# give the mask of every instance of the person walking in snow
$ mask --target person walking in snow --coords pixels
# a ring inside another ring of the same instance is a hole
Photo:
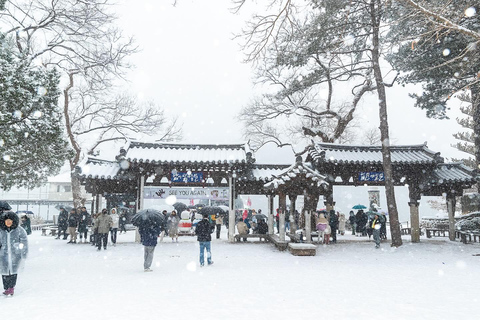
[[[1,272],[4,290],[3,294],[7,296],[13,296],[17,280],[17,275],[19,270],[23,265],[28,253],[28,241],[26,232],[19,224],[19,217],[13,212],[9,211],[5,211],[0,214],[0,274]]]
[[[127,216],[126,211],[122,211],[119,218],[119,231],[121,235],[123,231],[125,233],[127,232],[126,228],[127,220]]]
[[[78,231],[81,243],[83,238],[85,243],[87,242],[87,238],[88,226],[90,222],[91,218],[86,209],[86,207],[81,207],[80,215],[79,216]]]
[[[103,245],[104,250],[108,249],[107,248],[108,238],[108,234],[113,223],[111,216],[108,213],[107,209],[103,209],[101,213],[96,219],[94,228],[97,233],[97,250],[100,251]]]
[[[70,236],[70,241],[67,243],[76,243],[77,234],[77,230],[79,218],[77,214],[75,209],[71,209],[70,213],[68,217],[68,228]]]
[[[331,232],[328,221],[325,217],[323,213],[320,213],[316,222],[316,229],[318,233],[318,242],[321,243],[328,244]]]
[[[204,265],[204,251],[207,250],[207,261],[208,265],[213,264],[211,252],[211,234],[213,231],[208,218],[208,214],[203,214],[203,218],[197,225],[195,229],[195,233],[197,236],[197,241],[199,242],[200,250],[200,266],[203,267]]]
[[[356,221],[355,216],[353,211],[350,211],[349,216],[349,222],[351,226],[352,230],[352,235],[355,235],[356,223]]]
[[[153,260],[155,248],[157,244],[157,239],[159,236],[162,228],[161,225],[151,223],[149,224],[143,224],[139,227],[138,231],[140,235],[141,242],[144,247],[144,271],[149,272],[153,271],[151,267]]]
[[[219,213],[215,221],[216,223],[216,239],[220,239],[221,227],[223,223],[223,219],[221,215]]]
[[[177,216],[177,214],[175,210],[174,209],[168,219],[167,223],[169,224],[169,228],[168,233],[172,240],[172,242],[178,242],[178,230],[179,220]]]
[[[331,229],[332,243],[336,243],[336,235],[338,227],[339,222],[338,217],[335,211],[336,210],[330,210],[329,223]]]
[[[338,232],[339,234],[344,235],[345,233],[346,223],[346,219],[344,214],[343,213],[339,215],[338,224]]]
[[[31,228],[31,222],[29,217],[26,214],[21,217],[21,226],[27,233],[27,235],[30,235],[32,233]]]
[[[61,234],[63,231],[63,240],[67,240],[67,236],[66,232],[68,227],[68,213],[65,208],[62,207],[59,214],[58,219],[58,229],[57,238],[55,239],[60,239]]]
[[[119,220],[120,218],[115,208],[111,209],[110,217],[112,218],[112,225],[110,230],[112,245],[115,246],[116,244],[118,228],[119,228]]]
[[[373,238],[375,242],[375,248],[377,248],[377,250],[380,246],[380,234],[381,224],[381,220],[378,213],[375,213],[375,214],[372,220],[371,221],[369,226],[373,233]]]

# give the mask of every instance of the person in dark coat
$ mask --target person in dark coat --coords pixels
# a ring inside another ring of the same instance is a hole
[[[381,223],[380,234],[380,239],[382,240],[386,240],[387,238],[386,219],[386,215],[383,213],[382,212],[380,218]]]
[[[259,234],[267,234],[268,232],[268,226],[264,219],[259,219],[257,229]]]
[[[368,221],[364,220],[364,214],[363,210],[358,210],[355,216],[356,226],[356,236],[358,237],[362,235],[364,231],[366,222]]]
[[[355,216],[353,211],[350,211],[349,216],[349,222],[351,226],[352,230],[352,235],[355,235],[356,227],[356,221]]]
[[[362,211],[362,236],[367,236],[367,229],[368,217],[367,213],[366,213]]]
[[[331,229],[332,243],[336,243],[336,235],[338,227],[339,222],[338,217],[335,211],[336,210],[330,210],[329,220],[329,224]]]
[[[138,230],[141,238],[141,242],[144,247],[144,271],[149,272],[154,271],[150,268],[153,261],[154,254],[155,248],[157,244],[157,239],[161,232],[162,227],[152,222],[152,223],[148,224],[146,223],[141,225]]]
[[[27,215],[23,215],[21,218],[21,226],[27,233],[27,235],[30,235],[32,233],[31,228],[31,223],[30,219]]]
[[[67,236],[66,232],[68,227],[68,213],[65,208],[62,207],[59,214],[58,219],[58,231],[57,238],[55,239],[60,239],[61,234],[63,231],[63,240],[67,240]]]
[[[68,225],[70,237],[70,241],[67,243],[76,243],[77,234],[77,230],[79,218],[78,214],[77,214],[75,209],[72,209],[68,217]]]
[[[18,272],[27,256],[28,252],[28,241],[26,232],[19,224],[19,219],[16,213],[9,211],[0,212],[0,271],[2,278],[4,290],[3,294],[7,296],[12,296],[16,285]]]
[[[80,242],[82,242],[83,237],[86,244],[87,240],[88,225],[91,224],[91,218],[86,209],[86,207],[81,207],[81,209],[79,217],[78,230],[80,238]]]
[[[119,234],[123,233],[122,232],[126,233],[127,232],[126,228],[127,220],[127,216],[126,211],[122,211],[120,214],[119,223]]]
[[[197,225],[195,229],[195,233],[197,236],[197,241],[199,241],[200,247],[200,266],[203,267],[204,265],[204,252],[206,248],[207,254],[207,261],[208,265],[213,264],[211,253],[211,234],[213,231],[210,224],[208,215],[204,214],[202,219]]]

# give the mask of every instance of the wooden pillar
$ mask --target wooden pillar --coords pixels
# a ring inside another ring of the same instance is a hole
[[[412,243],[416,243],[420,242],[420,234],[419,213],[419,202],[417,201],[411,201],[409,202],[410,210],[411,231],[411,239]]]
[[[228,240],[231,244],[232,243],[234,242],[235,230],[235,180],[233,176],[229,176],[228,183],[229,181],[229,201],[228,232]]]
[[[286,195],[284,192],[280,192],[279,195],[279,240],[281,241],[285,241],[285,221],[286,201]]]
[[[303,211],[305,219],[305,235],[307,244],[312,242],[311,237],[311,216],[312,212],[311,209],[313,201],[312,202],[311,196],[305,189],[304,194],[304,209]]]
[[[144,205],[144,188],[145,178],[142,174],[139,179],[139,185],[137,197],[137,210],[142,210]],[[138,227],[136,228],[135,237],[135,242],[139,243],[141,240],[140,235],[138,231]]]
[[[324,204],[326,209],[327,213],[330,213],[330,210],[334,210],[335,203],[333,200],[333,186],[329,186],[325,192],[324,196],[325,198]],[[315,208],[317,207],[313,208],[311,209],[313,210],[317,209]]]
[[[268,199],[268,234],[272,235],[274,232],[273,223],[274,225],[274,214],[273,216],[274,210],[274,195],[267,195]]]
[[[290,203],[290,234],[295,234],[297,229],[297,226],[295,222],[295,218],[296,202],[297,196],[295,195],[289,195]]]
[[[409,188],[409,203],[410,211],[411,233],[411,240],[414,244],[420,242],[420,234],[419,211],[419,201],[421,197],[420,191],[417,185],[411,183],[408,188]]]
[[[101,198],[100,194],[96,194],[95,199],[95,203],[94,212],[92,212],[92,214],[95,213],[95,214],[99,212],[100,212],[101,208]]]
[[[451,241],[455,241],[455,220],[454,215],[455,217],[456,197],[455,199],[456,194],[454,191],[452,192],[448,192],[446,197],[447,203],[447,207],[449,222],[449,238]]]

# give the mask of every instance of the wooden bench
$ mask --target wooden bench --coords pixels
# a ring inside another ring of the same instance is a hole
[[[411,235],[411,228],[401,228],[401,235]]]
[[[268,235],[266,234],[236,234],[234,237],[235,241],[239,241],[244,238],[258,238],[261,240],[263,239],[267,241],[268,240]]]
[[[284,241],[281,241],[278,235],[272,234],[270,235],[266,235],[268,236],[267,239],[276,246],[276,248],[280,250],[280,251],[284,251],[286,250],[288,246],[288,242]]]
[[[456,238],[460,238],[460,241],[465,244],[473,242],[480,242],[480,233],[476,232],[468,231],[457,231],[455,232]]]
[[[300,256],[315,256],[316,254],[316,246],[312,244],[300,243],[289,243],[288,246],[288,250],[293,254],[291,255]]]
[[[449,230],[447,229],[435,229],[427,228],[426,230],[426,234],[427,238],[431,238],[432,236],[443,237],[448,237],[449,235]]]

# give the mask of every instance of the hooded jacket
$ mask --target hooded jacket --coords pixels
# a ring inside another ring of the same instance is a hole
[[[0,215],[0,273],[3,275],[8,275],[17,274],[22,265],[24,260],[27,256],[28,252],[28,244],[27,233],[23,228],[19,226],[19,218],[14,212],[5,212]],[[11,227],[7,228],[4,221],[10,218],[13,222]]]

